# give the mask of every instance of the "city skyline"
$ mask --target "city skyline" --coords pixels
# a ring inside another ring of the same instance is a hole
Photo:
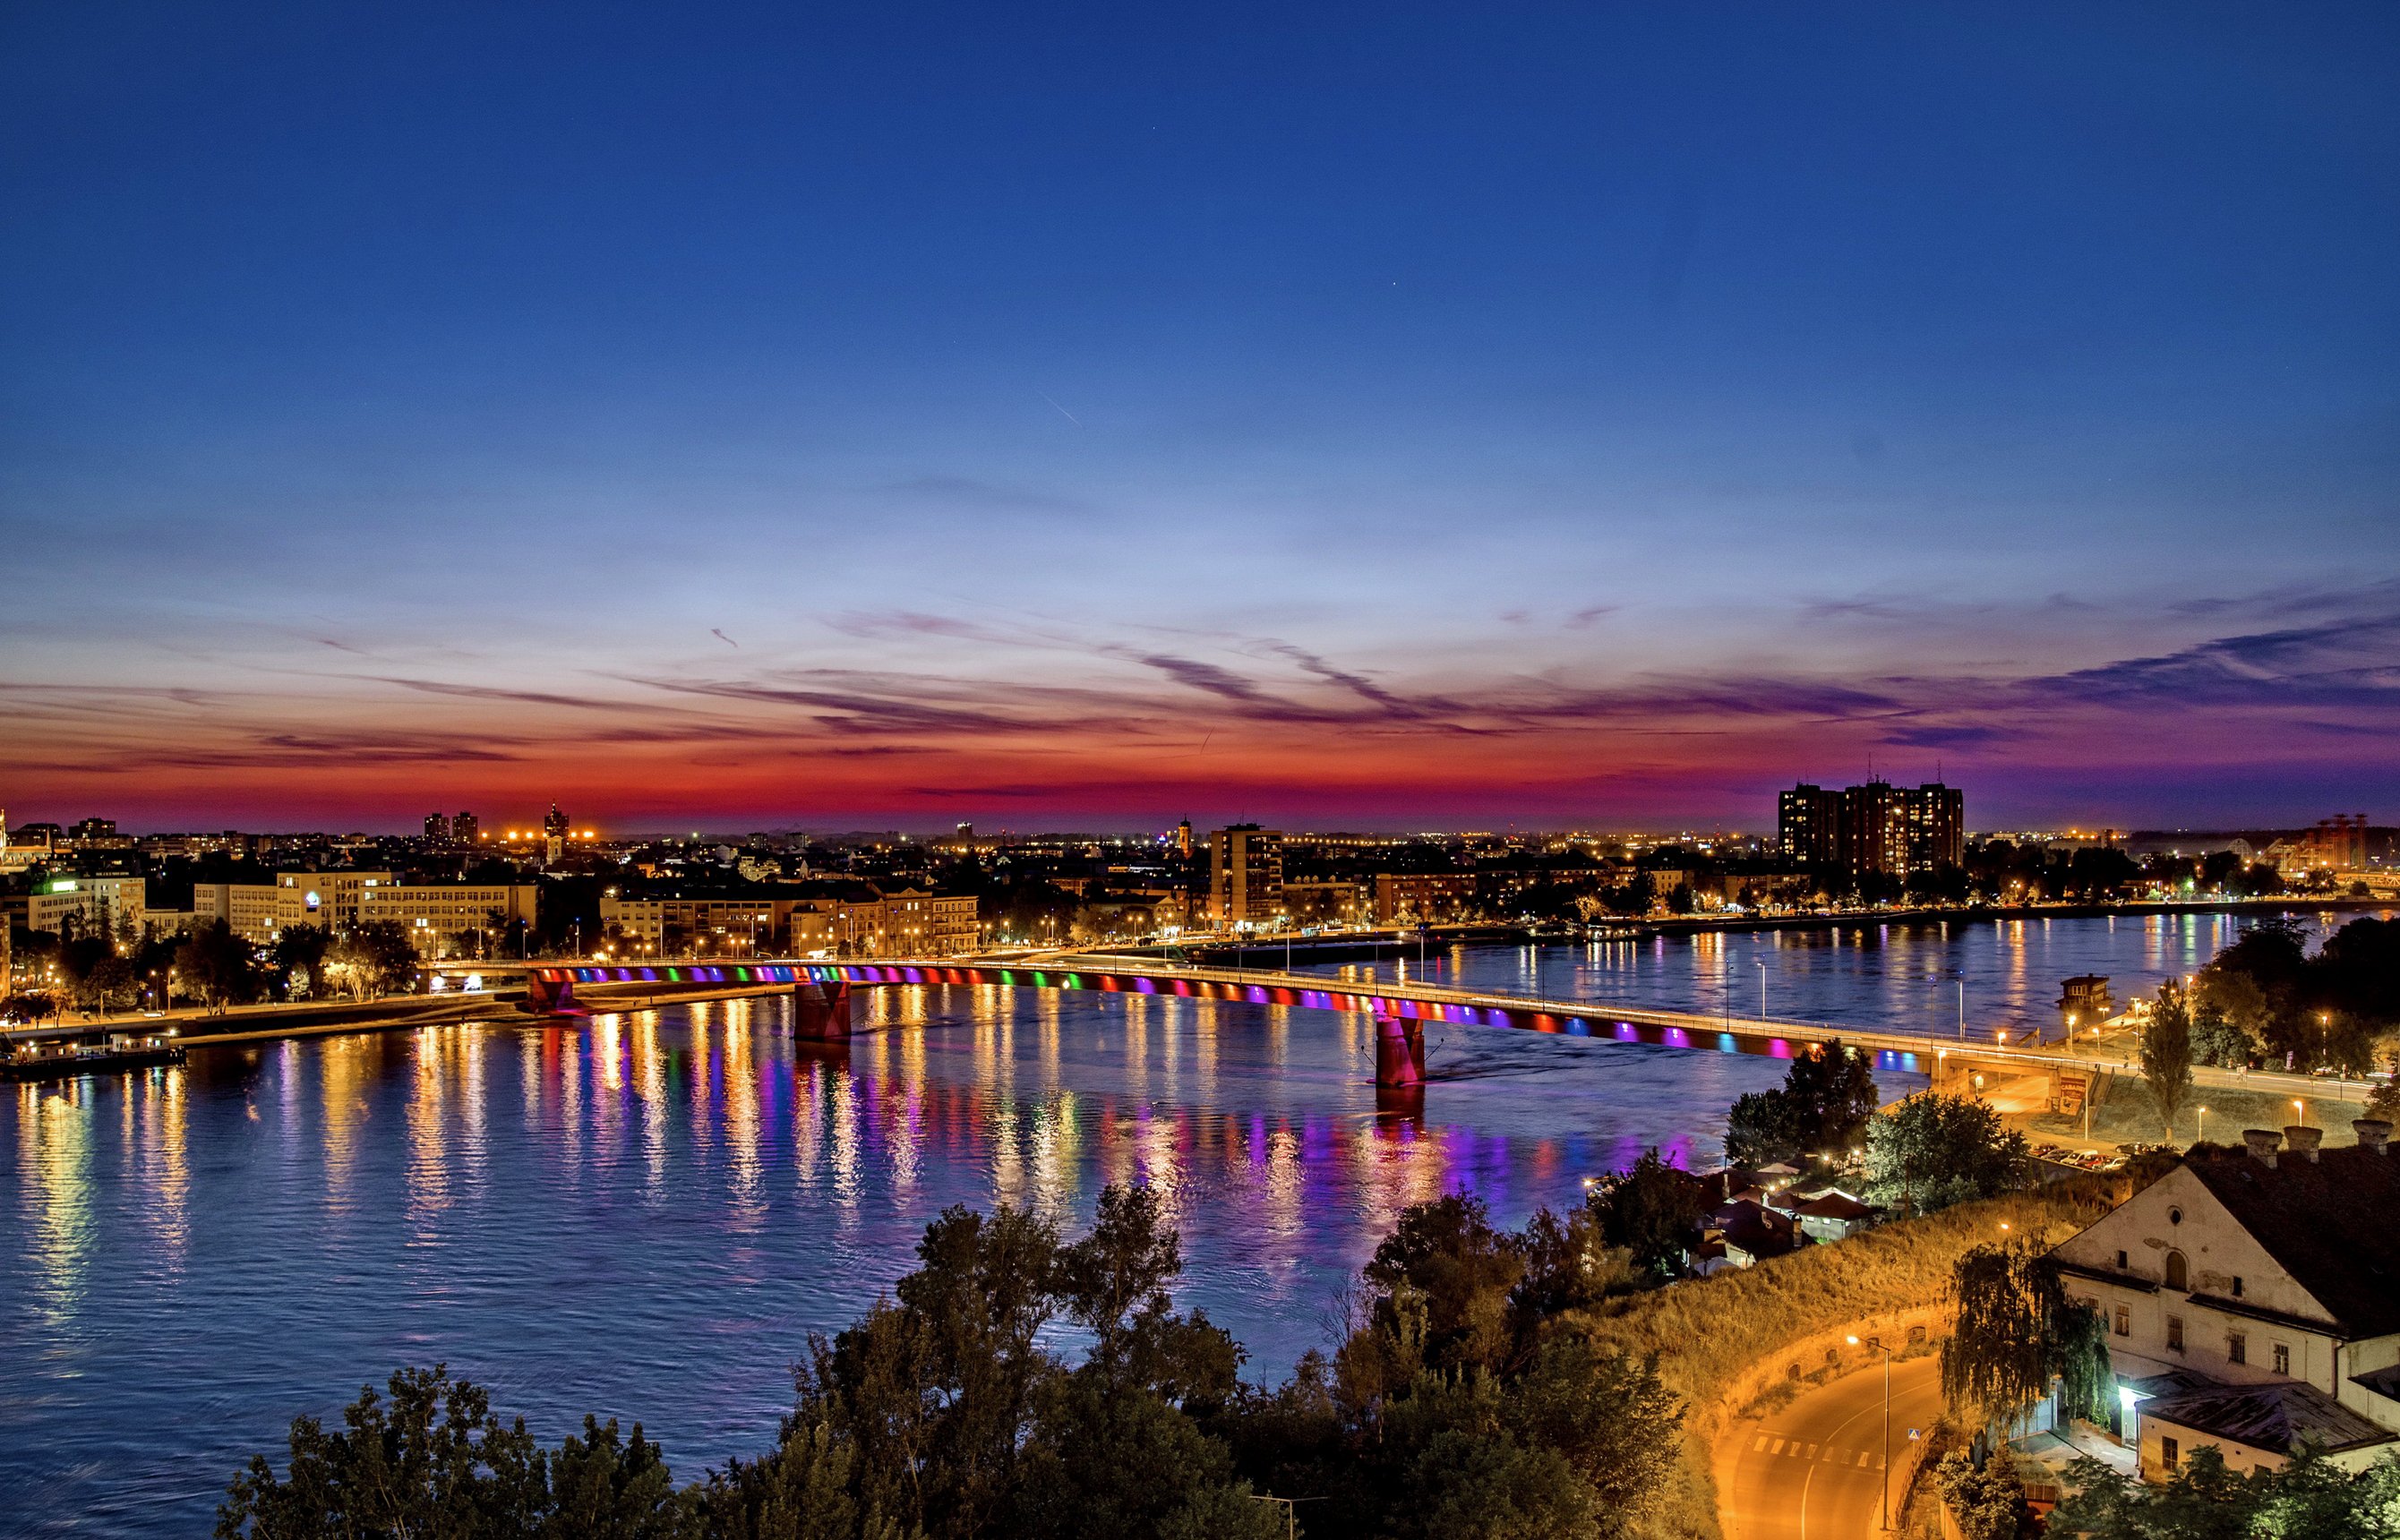
[[[2339,5],[2271,17],[2048,11],[1630,12],[920,10],[822,20],[726,5],[681,15],[285,12],[249,19],[170,4],[106,30],[70,11],[28,18],[2,71],[12,228],[0,241],[8,602],[0,610],[0,796],[19,819],[114,815],[130,827],[414,828],[429,808],[566,808],[602,827],[1772,827],[1779,789],[1878,775],[1964,786],[1974,826],[2298,826],[2357,809],[2389,820],[2400,744],[2400,370],[2391,12]]]

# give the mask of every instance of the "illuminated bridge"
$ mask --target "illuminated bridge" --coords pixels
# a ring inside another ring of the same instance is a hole
[[[1930,1074],[1938,1056],[1972,1056],[1979,1062],[2022,1060],[2029,1068],[2069,1061],[2052,1056],[1898,1033],[1842,1029],[1819,1023],[1699,1015],[1465,989],[1411,981],[1355,981],[1281,972],[1196,967],[1152,959],[1093,954],[1065,954],[1011,962],[953,961],[699,962],[641,966],[532,963],[488,965],[480,971],[489,977],[525,977],[525,1008],[541,1015],[583,1015],[575,988],[618,992],[629,987],[790,986],[798,1004],[797,1031],[807,1040],[843,1041],[850,1035],[852,992],[858,988],[916,986],[1027,988],[1152,996],[1324,1010],[1372,1015],[1377,1023],[1376,1083],[1387,1087],[1415,1086],[1425,1080],[1423,1028],[1428,1023],[1524,1030],[1686,1049],[1791,1057],[1835,1037],[1874,1055],[1878,1069]],[[443,973],[464,975],[470,969],[454,965]]]

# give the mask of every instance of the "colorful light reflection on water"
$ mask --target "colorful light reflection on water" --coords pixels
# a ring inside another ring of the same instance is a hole
[[[685,1473],[770,1441],[808,1332],[846,1324],[908,1267],[921,1225],[947,1205],[1011,1201],[1079,1224],[1105,1182],[1144,1180],[1164,1190],[1186,1240],[1184,1293],[1251,1346],[1253,1376],[1277,1376],[1323,1336],[1326,1309],[1404,1205],[1466,1186],[1508,1220],[1579,1199],[1583,1177],[1621,1165],[1648,1143],[1707,1163],[1730,1099],[1779,1078],[1776,1059],[1727,1054],[1706,1033],[1683,1049],[1442,1025],[1427,1029],[1433,1083],[1418,1117],[1377,1106],[1370,1023],[1352,1015],[1158,997],[914,988],[864,995],[860,1035],[847,1056],[796,1046],[782,1001],[730,1002],[596,1018],[579,1031],[500,1024],[196,1052],[185,1070],[7,1090],[0,1097],[0,1502],[14,1529],[149,1535],[198,1533],[239,1458],[275,1446],[293,1412],[329,1413],[397,1364],[448,1360],[554,1439],[586,1411],[644,1420]],[[1489,986],[1690,1005],[1697,982],[1779,955],[1801,964],[1769,980],[1833,1015],[1881,1025],[1920,1010],[1949,967],[2034,1001],[2066,972],[2186,968],[2214,941],[2080,923],[2040,954],[1965,938],[1862,949],[1849,942],[1677,942],[1630,960],[1582,947],[1467,951],[1444,964]]]

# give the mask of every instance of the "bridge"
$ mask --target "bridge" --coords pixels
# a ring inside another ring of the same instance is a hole
[[[1424,1028],[1429,1023],[1541,1032],[1628,1043],[1792,1058],[1835,1038],[1870,1054],[1878,1069],[1928,1074],[1976,1066],[2024,1073],[2093,1069],[2093,1059],[2001,1043],[1841,1028],[1820,1022],[1675,1012],[1458,988],[1409,980],[1352,981],[1281,971],[1200,967],[1152,958],[1063,952],[1009,961],[955,960],[700,961],[636,966],[545,962],[447,965],[441,973],[525,979],[524,1009],[541,1015],[588,1015],[575,989],[617,991],[640,988],[789,987],[797,1005],[796,1032],[804,1040],[835,1043],[850,1038],[854,990],[907,986],[1026,988],[1159,997],[1324,1010],[1370,1015],[1376,1022],[1376,1084],[1388,1088],[1416,1087],[1425,1082]]]

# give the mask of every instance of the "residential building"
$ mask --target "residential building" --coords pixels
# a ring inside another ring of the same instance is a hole
[[[2051,1252],[2073,1296],[2096,1308],[2107,1322],[2120,1397],[2111,1430],[2138,1450],[2140,1472],[2149,1480],[2168,1477],[2196,1447],[2216,1446],[2234,1471],[2281,1467],[2304,1439],[2319,1442],[2340,1467],[2359,1469],[2400,1443],[2400,1164],[2390,1152],[2388,1122],[2357,1122],[2358,1145],[2326,1150],[2317,1127],[2244,1131],[2244,1151],[2189,1160]]]
[[[1474,873],[1377,873],[1373,879],[1375,920],[1379,924],[1422,924],[1466,920],[1473,917],[1478,879]]]
[[[1215,830],[1209,835],[1212,921],[1220,929],[1271,929],[1284,917],[1282,833],[1249,823]]]
[[[1937,781],[1910,789],[1874,780],[1835,792],[1805,782],[1779,795],[1779,846],[1785,856],[1819,867],[1838,868],[1853,878],[1872,875],[1899,879],[1962,865],[1964,854],[1963,794]]]
[[[462,810],[453,816],[450,823],[451,836],[454,842],[460,845],[472,845],[480,837],[480,821],[473,812]]]
[[[1366,907],[1359,882],[1343,880],[1317,880],[1297,881],[1288,879],[1282,886],[1286,911],[1294,924],[1310,926],[1358,924]]]
[[[437,845],[447,845],[453,838],[451,822],[447,815],[439,811],[427,814],[423,825],[424,838],[430,843]]]
[[[1783,856],[1814,866],[1834,866],[1840,861],[1841,793],[1805,782],[1780,794],[1778,812],[1779,846]]]

